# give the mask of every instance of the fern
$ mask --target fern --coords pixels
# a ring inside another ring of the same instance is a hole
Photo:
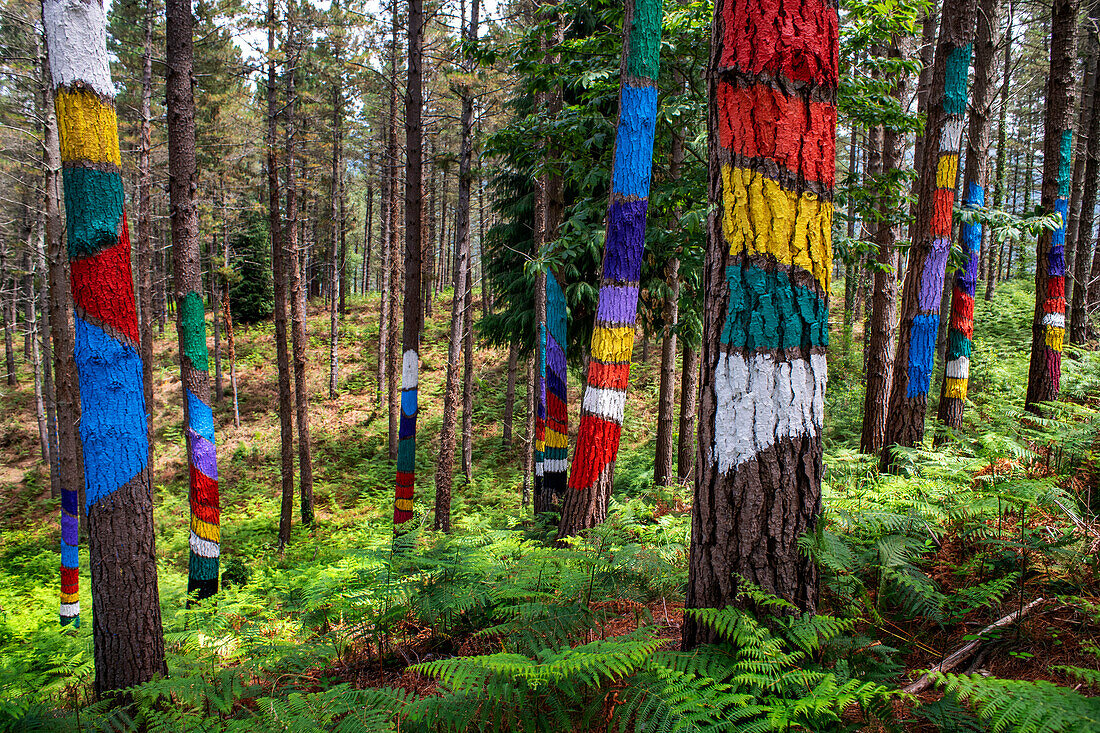
[[[1037,682],[988,678],[977,675],[936,674],[933,679],[946,690],[965,702],[997,733],[1008,731],[1015,733],[1083,733],[1100,730],[1100,699],[1087,697],[1069,689],[1044,681]]]

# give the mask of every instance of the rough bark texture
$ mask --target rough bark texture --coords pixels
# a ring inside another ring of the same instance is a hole
[[[1091,122],[1093,77],[1095,73],[1098,47],[1095,34],[1089,32],[1089,39],[1080,68],[1080,90],[1077,96],[1078,110],[1075,128],[1077,135],[1073,144],[1073,163],[1069,204],[1068,222],[1066,230],[1066,267],[1068,272],[1075,273],[1076,253],[1080,218],[1082,213],[1083,185],[1087,154],[1088,131]],[[1066,280],[1067,321],[1071,312],[1069,305],[1072,299],[1072,291],[1077,288],[1072,276]]]
[[[870,314],[867,330],[866,386],[860,451],[876,455],[882,448],[886,430],[887,404],[893,367],[896,329],[899,255],[896,246],[900,225],[894,220],[897,204],[889,195],[881,195],[877,204],[881,220],[874,234],[877,267],[874,272]],[[882,170],[886,175],[903,166],[906,141],[905,133],[887,125],[882,134]],[[893,91],[895,98],[903,103],[908,94],[908,75],[895,75]],[[905,39],[894,37],[889,53],[892,58],[903,58],[906,54]]]
[[[627,0],[625,7],[619,114],[598,305],[576,447],[557,538],[561,539],[598,525],[606,518],[625,407],[634,337],[640,270],[643,255],[657,105],[656,81],[658,74],[662,8],[661,0]]]
[[[673,475],[673,430],[675,405],[677,338],[676,330],[678,315],[679,293],[679,258],[673,257],[666,266],[666,278],[669,289],[663,305],[663,326],[656,443],[654,470],[654,483],[658,486],[668,485]],[[673,179],[679,178],[684,154],[682,134],[673,135],[669,176]]]
[[[473,358],[473,336],[474,316],[472,294],[473,286],[472,257],[467,257],[467,280],[464,298],[464,307],[465,311],[463,345],[463,374],[462,469],[466,484],[470,485],[473,480],[473,372],[474,367]],[[476,7],[477,1],[470,3]]]
[[[699,397],[698,393],[700,362],[699,348],[685,343],[682,358],[681,387],[681,399],[679,419],[677,462],[677,474],[680,481],[685,482],[694,474],[697,454],[696,445],[696,419]]]
[[[967,392],[974,325],[974,305],[983,232],[981,223],[964,223],[959,227],[961,243],[968,255],[966,266],[956,270],[953,280],[949,325],[938,413],[939,420],[952,429],[961,429]],[[994,99],[995,87],[990,83],[999,23],[1000,0],[980,0],[974,49],[974,78],[967,130],[967,147],[963,189],[963,209],[975,209],[985,206],[990,140],[990,114]]]
[[[210,387],[200,248],[198,211],[196,198],[198,181],[195,144],[195,106],[192,86],[194,59],[192,34],[193,22],[190,0],[167,0],[167,66],[166,89],[169,154],[169,186],[175,298],[177,305],[177,323],[185,433],[188,452],[191,515],[188,590],[201,600],[216,593],[218,587],[220,548],[220,513],[213,413],[210,404]]]
[[[1043,177],[1040,206],[1044,212],[1058,212],[1062,218],[1062,225],[1055,231],[1044,231],[1037,242],[1035,284],[1036,300],[1026,402],[1027,410],[1036,411],[1040,403],[1055,400],[1058,396],[1065,325],[1065,234],[1071,181],[1072,121],[1075,87],[1073,80],[1076,57],[1076,26],[1080,0],[1054,0],[1052,10],[1050,73],[1046,87]]]
[[[423,145],[421,121],[423,104],[422,69],[424,37],[424,17],[422,0],[408,0],[408,65],[405,112],[406,144],[404,288],[402,347],[402,377],[400,403],[400,419],[394,523],[398,524],[411,519],[414,485],[418,371],[419,367],[419,344],[423,318],[421,299],[422,214],[423,184]]]
[[[1100,3],[1094,3],[1088,30],[1090,36],[1091,58],[1094,67],[1088,81],[1092,83],[1086,90],[1086,99],[1082,103],[1082,108],[1089,108],[1087,133],[1081,136],[1086,139],[1085,154],[1085,169],[1081,181],[1082,201],[1076,224],[1076,253],[1073,263],[1074,283],[1070,313],[1069,337],[1071,343],[1080,344],[1088,339],[1088,323],[1086,305],[1092,250],[1094,242],[1095,207],[1097,200],[1098,175],[1100,171],[1100,82],[1100,73],[1097,68],[1100,41],[1097,36],[1100,23]]]
[[[154,465],[153,417],[154,403],[152,372],[153,340],[153,284],[151,174],[151,121],[153,34],[155,8],[152,0],[146,0],[143,54],[141,120],[138,169],[138,244],[137,248],[138,270],[138,307],[140,318],[140,336],[144,373],[146,411],[149,429],[150,466]]]
[[[272,251],[275,335],[277,358],[278,388],[278,411],[280,426],[280,447],[281,505],[278,542],[280,550],[290,541],[293,512],[294,481],[293,409],[292,402],[290,360],[287,338],[288,295],[286,249],[283,242],[277,152],[277,93],[275,55],[275,0],[269,0],[267,18],[268,30],[267,95],[267,168],[269,203],[269,225]]]
[[[342,259],[339,250],[339,237],[344,228],[340,216],[340,199],[342,187],[342,125],[343,119],[342,68],[332,90],[333,118],[333,145],[331,171],[330,220],[330,271],[329,290],[330,294],[329,311],[330,322],[329,367],[329,399],[335,399],[338,387],[339,365],[338,357],[339,319],[344,298],[341,267]],[[341,47],[338,40],[335,51],[335,62],[338,68],[341,63]]]
[[[534,297],[536,330],[535,365],[535,382],[531,385],[534,392],[534,433],[532,438],[533,452],[533,510],[537,514],[555,510],[553,496],[545,490],[545,439],[547,410],[546,394],[547,288],[548,274],[543,270],[537,274]],[[545,188],[536,205],[536,231],[543,230],[545,217]]]
[[[389,266],[389,295],[386,305],[388,312],[386,318],[388,328],[387,343],[386,392],[388,415],[388,446],[391,459],[398,460],[400,421],[400,396],[397,379],[401,369],[403,356],[397,342],[397,317],[399,298],[403,285],[401,278],[401,255],[398,249],[398,237],[399,203],[398,188],[399,150],[397,126],[398,113],[397,100],[397,59],[398,39],[400,31],[398,0],[392,0],[391,27],[392,38],[391,59],[389,125],[389,229],[388,234]]]
[[[84,463],[94,624],[95,693],[102,697],[167,673],[157,582],[152,489],[148,464],[148,425],[145,413],[143,375],[130,257],[130,245],[123,202],[117,122],[106,45],[106,20],[102,5],[64,0],[45,0],[43,10],[58,125],[65,194],[70,278],[74,308],[74,359],[79,381],[81,406],[80,433]]]
[[[389,338],[389,300],[393,297],[391,292],[392,254],[390,233],[394,208],[389,202],[392,194],[390,166],[394,163],[389,156],[390,150],[389,137],[396,125],[395,117],[388,126],[383,127],[383,145],[385,149],[379,166],[381,215],[379,245],[381,249],[380,258],[380,268],[378,279],[380,299],[379,318],[379,331],[377,361],[377,403],[380,408],[389,402],[384,400],[387,381],[390,349]],[[396,105],[395,94],[391,94],[391,106]],[[397,63],[392,61],[391,71]]]
[[[825,349],[828,336],[827,296],[830,282],[838,60],[837,7],[828,2],[746,4],[721,0],[716,3],[709,70],[710,199],[712,203],[704,273],[702,392],[699,425],[700,464],[695,485],[686,607],[720,607],[741,603],[738,576],[813,613],[817,604],[817,566],[798,549],[797,539],[813,527],[820,510],[823,405],[826,379]],[[682,644],[688,649],[717,638],[717,631],[685,615]]]
[[[993,209],[1000,209],[1005,199],[1007,150],[1006,140],[1007,130],[1007,115],[1012,68],[1011,57],[1015,0],[1011,0],[1006,25],[1006,31],[1003,55],[1003,70],[1001,84],[998,116],[997,153],[993,200]],[[999,279],[1004,251],[1004,242],[995,245],[991,243],[989,256],[985,296],[985,301],[991,301],[997,280]]]
[[[289,277],[292,347],[293,351],[295,420],[297,429],[299,468],[299,495],[302,523],[311,524],[313,520],[313,482],[309,422],[309,413],[306,366],[308,341],[305,330],[306,312],[306,292],[299,243],[298,187],[295,168],[297,147],[296,90],[296,69],[301,53],[300,29],[297,28],[293,2],[288,9],[287,28],[286,119],[286,216],[284,229]]]
[[[952,231],[952,216],[960,146],[966,111],[968,70],[977,22],[977,0],[964,0],[946,4],[943,10],[928,107],[923,155],[918,178],[916,215],[912,226],[913,244],[910,249],[901,300],[898,346],[893,369],[882,461],[884,469],[893,463],[895,446],[913,446],[923,439],[928,395],[935,356],[940,307]]]

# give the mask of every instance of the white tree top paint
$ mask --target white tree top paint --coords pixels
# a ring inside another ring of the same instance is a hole
[[[110,74],[106,44],[106,22],[105,11],[99,0],[43,0],[43,19],[46,27],[51,72],[55,86],[69,86],[81,81],[102,96],[113,99],[115,93]]]
[[[715,390],[717,401],[715,419],[715,441],[712,451],[720,473],[724,473],[754,458],[760,453],[783,439],[813,435],[822,429],[827,369],[825,355],[813,354],[809,360],[799,359],[788,362],[777,362],[773,356],[766,354],[755,354],[748,360],[740,354],[722,354],[719,359],[715,374]]]

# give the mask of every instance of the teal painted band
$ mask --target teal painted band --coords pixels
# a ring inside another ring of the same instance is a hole
[[[627,61],[627,69],[629,74],[636,77],[654,80],[658,78],[663,5],[661,0],[635,0],[634,11],[629,37],[629,51]]]
[[[188,293],[180,303],[179,307],[182,348],[183,353],[188,359],[194,369],[204,372],[208,372],[208,353],[206,337],[205,310],[202,296],[193,291]]]
[[[722,343],[731,347],[750,351],[781,349],[807,348],[828,345],[828,310],[824,301],[811,288],[792,284],[788,274],[782,271],[766,272],[752,264],[727,266],[727,279],[730,295],[727,317],[721,338]]]

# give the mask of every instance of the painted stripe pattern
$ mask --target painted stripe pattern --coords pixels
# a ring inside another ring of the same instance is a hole
[[[189,474],[191,515],[189,544],[190,550],[188,591],[196,594],[199,599],[207,598],[217,592],[219,580],[220,546],[220,507],[213,413],[209,401],[209,367],[203,297],[192,290],[183,297],[178,306],[179,336],[184,387],[189,455]]]
[[[1068,220],[1068,199],[1070,191],[1071,167],[1072,130],[1064,130],[1059,147],[1058,190],[1054,208],[1061,217],[1061,225],[1052,233],[1051,244],[1047,254],[1047,290],[1043,308],[1043,319],[1046,365],[1051,383],[1057,386],[1060,382],[1061,362],[1065,329],[1066,302],[1065,297],[1065,250],[1066,224]]]
[[[548,273],[546,290],[547,296],[547,321],[545,347],[545,401],[544,466],[543,489],[552,492],[558,504],[566,487],[568,474],[568,415],[566,351],[567,313],[564,293],[554,274]]]
[[[547,392],[546,388],[547,358],[547,324],[541,321],[538,325],[538,359],[535,390],[535,406],[534,465],[534,483],[533,490],[535,495],[539,497],[544,489],[545,467],[545,442],[547,411]],[[551,276],[547,274],[547,284]]]
[[[967,394],[969,367],[972,350],[974,302],[982,235],[982,224],[968,221],[961,226],[961,240],[967,254],[966,266],[955,271],[947,345],[944,389],[942,397],[949,398],[965,399]],[[984,188],[975,182],[969,182],[966,188],[963,205],[967,210],[984,207]]]
[[[944,102],[944,122],[938,141],[938,150],[929,252],[920,275],[918,295],[918,310],[911,323],[907,370],[907,399],[927,399],[933,369],[940,305],[947,262],[951,247],[952,219],[960,149],[967,105],[967,86],[972,44],[953,47],[947,57]],[[973,277],[967,271],[957,275],[952,299],[961,297],[959,281],[969,279],[969,315],[967,319],[967,345],[963,346],[959,336],[955,336],[956,351],[954,371],[959,374],[963,350],[969,355],[969,340],[972,334],[974,279],[976,275],[976,261]],[[965,385],[956,380],[954,389],[962,388],[965,395]],[[980,250],[981,231],[978,226],[977,241]]]
[[[400,417],[396,480],[396,490],[393,520],[394,524],[401,524],[411,519],[413,515],[414,481],[415,475],[415,447],[416,421],[418,409],[418,372],[419,362],[418,351],[410,349],[404,352],[402,363],[401,412]]]
[[[831,235],[835,173],[835,146],[838,33],[836,5],[826,0],[806,0],[792,8],[773,3],[725,3],[719,18],[724,45],[717,76],[717,135],[721,190],[716,224],[727,252],[725,278],[728,296],[714,376],[715,394],[714,442],[709,457],[721,475],[731,472],[782,442],[809,438],[820,446],[827,376],[828,312],[827,305],[832,263]],[[798,31],[798,26],[824,29],[825,33]]]
[[[147,470],[148,446],[142,371],[130,259],[130,244],[124,208],[114,91],[107,62],[105,13],[100,3],[47,0],[43,4],[62,156],[68,247],[74,308],[75,363],[79,381],[82,416],[80,425],[86,485],[85,511],[107,498]],[[60,623],[79,624],[78,570],[78,497],[71,491],[62,496],[62,529]]]
[[[576,449],[569,479],[569,488],[586,491],[613,468],[619,445],[634,338],[639,279],[643,255],[657,108],[657,86],[662,10],[661,0],[636,0],[623,22],[631,24],[626,37],[610,200],[596,321],[591,343],[588,385],[583,399]]]

